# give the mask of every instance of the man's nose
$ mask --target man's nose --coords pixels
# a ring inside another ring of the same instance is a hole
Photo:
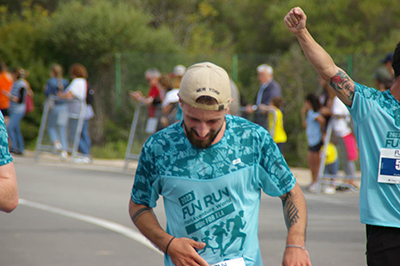
[[[208,135],[210,130],[208,126],[207,127],[206,123],[199,123],[196,127],[196,131],[199,137],[203,138],[207,136]]]

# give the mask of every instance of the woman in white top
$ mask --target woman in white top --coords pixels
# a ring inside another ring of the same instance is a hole
[[[75,139],[78,123],[80,117],[84,118],[86,109],[87,82],[87,76],[88,76],[86,68],[82,64],[76,63],[70,67],[69,72],[72,79],[71,83],[69,85],[64,92],[59,92],[58,97],[71,100],[68,104],[69,117],[68,130],[68,135],[70,144],[73,144]],[[78,99],[81,101],[74,100],[72,99]]]

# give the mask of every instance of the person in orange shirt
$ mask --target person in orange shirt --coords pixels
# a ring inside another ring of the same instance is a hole
[[[7,96],[11,91],[12,86],[13,82],[13,79],[11,75],[7,70],[7,68],[3,61],[0,58],[0,109],[4,117],[6,127],[8,125],[9,119],[9,111],[8,111],[10,104],[10,100],[8,96]]]

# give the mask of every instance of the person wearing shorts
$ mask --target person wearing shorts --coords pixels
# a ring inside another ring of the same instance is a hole
[[[310,169],[312,178],[312,182],[307,188],[308,191],[312,193],[316,193],[319,187],[318,182],[318,178],[320,162],[320,150],[323,145],[322,134],[323,130],[325,126],[325,119],[320,112],[321,105],[318,98],[315,94],[310,93],[306,97],[303,107],[301,110],[301,117],[303,126],[306,130],[307,141],[308,145],[307,159],[308,165]]]

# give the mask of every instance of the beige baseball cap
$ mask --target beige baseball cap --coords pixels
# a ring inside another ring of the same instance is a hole
[[[210,62],[204,62],[202,63],[198,63],[191,66],[187,69],[182,79],[179,91],[179,97],[184,102],[195,108],[206,110],[225,110],[231,103],[231,95],[230,80],[226,71],[222,68]],[[218,104],[212,105],[197,103],[196,100],[202,96],[209,96],[215,99]]]

